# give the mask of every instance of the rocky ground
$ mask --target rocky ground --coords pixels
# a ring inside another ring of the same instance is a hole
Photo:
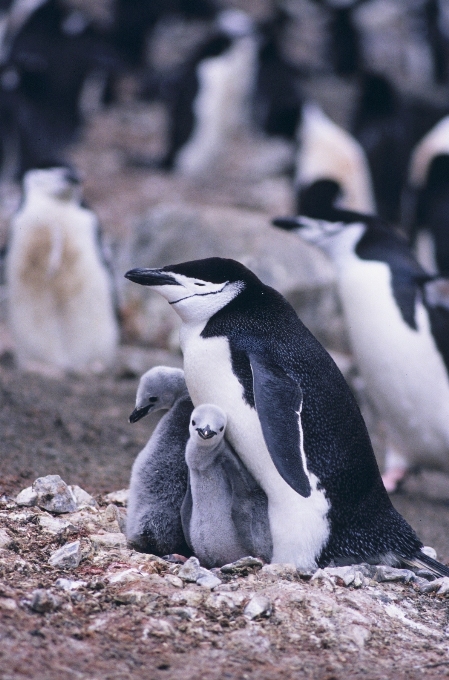
[[[130,266],[142,264],[132,258],[145,255],[147,266],[192,257],[192,249],[240,258],[269,283],[280,288],[321,339],[338,352],[339,361],[361,401],[381,461],[382,438],[351,363],[329,266],[319,254],[269,227],[270,217],[292,211],[292,190],[287,176],[272,169],[287,162],[291,148],[248,137],[235,142],[232,157],[200,181],[127,167],[129,153],[158,153],[162,147],[164,120],[158,106],[129,103],[95,116],[70,155],[84,175],[87,202],[95,209],[112,244],[124,322],[122,347],[110,373],[90,376],[21,375],[14,366],[13,347],[4,322],[4,295],[0,288],[0,673],[2,680],[78,678],[82,680],[225,678],[235,679],[314,678],[322,680],[349,678],[435,678],[449,674],[449,626],[446,582],[433,584],[408,572],[387,572],[366,567],[335,573],[299,574],[290,566],[264,566],[256,562],[209,574],[182,571],[185,566],[128,550],[122,531],[125,511],[122,498],[106,495],[128,486],[131,464],[156,424],[156,415],[131,426],[126,419],[133,409],[138,377],[154,364],[182,365],[176,346],[174,318],[155,303],[128,295],[122,274]],[[449,561],[449,479],[428,470],[410,478],[393,501],[427,545],[434,546],[441,561]],[[67,484],[79,486],[95,498],[94,504],[62,514],[41,506],[17,506],[14,500],[20,491],[46,475],[59,475]],[[0,218],[4,229],[18,199],[17,186],[2,188]],[[51,556],[66,545],[72,552],[65,566]],[[150,321],[153,348],[148,349]],[[142,246],[142,233],[152,235]]]

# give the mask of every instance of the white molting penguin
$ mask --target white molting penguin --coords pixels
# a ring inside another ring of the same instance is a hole
[[[338,287],[352,347],[367,390],[386,428],[388,444],[384,482],[387,490],[393,491],[408,468],[418,465],[449,470],[449,280],[430,276],[414,258],[406,241],[377,218],[329,207],[318,219],[304,216],[274,220],[275,225],[294,231],[307,242],[314,244],[330,256],[336,267]]]
[[[157,425],[149,441],[136,458],[132,468],[127,515],[126,535],[129,543],[141,551],[163,556],[174,553],[185,555],[192,554],[184,538],[181,520],[181,507],[187,490],[188,472],[185,460],[185,449],[189,434],[190,417],[193,407],[187,390],[182,369],[159,366],[149,370],[141,377],[137,392],[136,407],[130,417],[130,422],[134,423],[149,413],[164,409],[168,410]]]
[[[50,367],[73,371],[100,370],[112,362],[118,341],[119,333],[114,305],[112,279],[105,262],[100,240],[98,222],[93,212],[81,206],[81,194],[78,180],[67,167],[29,170],[24,176],[22,205],[11,221],[6,266],[9,322],[15,345],[15,351],[19,367],[26,370]]]
[[[337,181],[342,191],[341,203],[345,208],[371,213],[376,212],[369,168],[363,149],[353,137],[330,119],[324,113],[317,105],[309,103],[303,106],[301,120],[297,133],[298,147],[295,183],[297,195],[297,212],[302,212],[302,191],[308,188],[314,181],[327,179]]]
[[[418,229],[424,228],[430,233],[433,243],[434,266],[441,274],[449,275],[449,116],[446,116],[427,134],[415,148],[411,157],[409,172],[409,191],[408,198],[414,208],[414,214],[408,216],[408,221],[412,223],[412,238],[416,239]],[[418,237],[418,254],[420,241]]]
[[[227,414],[227,438],[245,466],[267,494],[270,531],[273,543],[272,562],[291,562],[304,569],[311,569],[334,560],[388,559],[392,554],[402,560],[429,561],[421,552],[422,544],[407,523],[393,508],[383,485],[366,428],[356,403],[344,379],[332,359],[301,322],[288,302],[275,290],[265,285],[247,268],[232,259],[211,258],[153,269],[134,269],[125,274],[129,280],[152,287],[166,298],[182,319],[181,338],[186,382],[194,405],[213,402]]]
[[[190,436],[186,446],[185,457],[189,470],[189,487],[182,508],[182,521],[185,536],[194,553],[205,567],[218,567],[249,555],[260,557],[269,562],[271,558],[272,548],[268,520],[267,497],[224,438],[227,419],[222,409],[211,404],[202,404],[192,412],[190,422]]]

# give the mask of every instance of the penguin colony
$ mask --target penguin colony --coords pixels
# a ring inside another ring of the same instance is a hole
[[[429,274],[416,261],[407,245],[381,219],[401,220],[412,235],[425,225],[433,235],[436,268],[445,275],[448,265],[447,205],[448,108],[400,94],[386,75],[367,71],[371,53],[363,43],[364,3],[321,3],[328,18],[334,74],[358,78],[359,102],[346,132],[303,95],[301,70],[284,55],[282,42],[293,16],[280,8],[262,25],[241,12],[219,11],[212,1],[156,3],[118,1],[108,24],[56,0],[14,0],[4,13],[0,55],[2,174],[5,179],[25,173],[23,203],[11,223],[7,259],[9,314],[19,368],[49,365],[65,371],[94,370],[111,362],[118,339],[112,284],[94,213],[81,206],[78,184],[63,164],[64,148],[74,138],[88,112],[113,99],[116,74],[145,73],[139,84],[141,96],[163,100],[168,114],[167,150],[160,159],[130,158],[129,163],[197,176],[208,174],[239,127],[258,126],[261,133],[281,135],[295,144],[294,183],[299,217],[277,220],[277,226],[294,230],[326,252],[335,263],[339,290],[355,357],[369,393],[387,428],[388,450],[384,482],[393,491],[407,470],[420,463],[442,469],[449,468],[448,296],[444,277]],[[159,367],[142,376],[131,423],[158,409],[168,410],[132,468],[127,535],[132,546],[158,554],[196,554],[206,566],[217,566],[251,553],[273,562],[291,562],[304,569],[364,560],[422,566],[448,576],[449,570],[427,556],[413,530],[392,507],[381,479],[363,420],[350,391],[330,357],[303,325],[285,299],[237,262],[214,258],[150,269],[130,270],[126,278],[159,291],[180,316],[184,372]],[[206,21],[209,30],[165,83],[146,56],[145,44],[167,17]],[[447,34],[440,2],[427,2],[421,18],[434,40],[427,52],[435,81],[447,83]],[[51,168],[37,169],[49,160]]]

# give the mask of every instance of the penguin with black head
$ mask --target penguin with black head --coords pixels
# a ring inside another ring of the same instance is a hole
[[[323,187],[316,186],[316,196],[309,195],[309,215],[273,220],[276,226],[295,232],[304,240],[317,246],[329,256],[335,265],[338,287],[352,348],[368,393],[385,426],[387,437],[386,469],[383,478],[387,491],[394,491],[408,469],[418,465],[449,471],[449,279],[428,274],[415,259],[406,240],[378,218],[340,209],[331,203],[319,205],[316,199],[323,196]]]
[[[429,559],[421,550],[422,544],[411,528],[393,507],[384,488],[364,422],[345,380],[328,354],[302,323],[289,303],[275,290],[265,285],[248,269],[232,259],[210,258],[166,266],[160,269],[134,269],[125,274],[129,280],[152,287],[166,299],[183,320],[180,333],[186,383],[194,405],[209,403],[219,406],[227,415],[227,438],[239,457],[268,496],[268,516],[273,545],[272,562],[292,562],[304,569],[311,569],[337,561],[373,560],[429,564]],[[437,573],[449,574],[449,569],[432,562]]]

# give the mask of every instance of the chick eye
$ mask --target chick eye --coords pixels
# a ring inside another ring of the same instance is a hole
[[[222,426],[219,431],[222,432],[224,428],[224,426]]]
[[[192,425],[195,426],[196,424],[196,423],[193,419],[192,421]]]
[[[195,282],[195,284],[193,285],[200,286],[205,286],[205,284],[203,283]]]
[[[158,399],[158,397],[150,397],[149,400],[149,402],[153,403],[157,401]]]

